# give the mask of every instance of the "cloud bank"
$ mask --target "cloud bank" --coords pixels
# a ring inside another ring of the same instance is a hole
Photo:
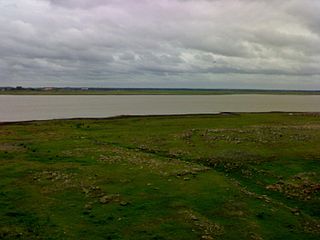
[[[112,87],[188,87],[211,88],[261,88],[320,89],[320,1],[316,0],[259,1],[249,0],[114,0],[0,0],[0,85],[47,86],[89,86]]]

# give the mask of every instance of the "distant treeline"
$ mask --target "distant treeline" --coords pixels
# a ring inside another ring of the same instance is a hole
[[[0,87],[0,94],[18,94],[25,95],[29,94],[36,95],[36,94],[41,95],[66,95],[70,94],[89,95],[136,95],[140,94],[159,95],[173,95],[177,94],[184,95],[210,95],[233,94],[283,94],[316,95],[320,94],[320,90],[284,90],[250,89],[207,89],[199,88],[201,89],[189,88],[99,88],[91,87],[93,88],[81,87],[65,87],[61,88],[51,87],[34,88],[18,86],[16,87]]]

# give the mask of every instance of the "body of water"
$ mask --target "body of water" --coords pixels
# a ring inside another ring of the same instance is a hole
[[[273,111],[296,112],[320,112],[320,95],[280,95],[241,94],[237,95],[136,95],[104,95],[100,96],[94,95],[62,95],[58,96],[54,95],[46,96],[24,95],[0,95],[0,122],[15,121],[38,120],[69,118],[102,117],[108,117],[122,115],[147,115],[170,114],[186,114],[232,112],[266,112]]]

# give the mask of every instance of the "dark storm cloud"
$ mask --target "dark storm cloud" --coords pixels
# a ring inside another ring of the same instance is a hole
[[[133,86],[137,85],[169,87],[171,86],[196,87],[198,82],[200,87],[243,87],[320,88],[320,71],[319,67],[320,55],[320,1],[314,0],[263,1],[243,0],[160,0],[156,1],[148,0],[90,0],[0,0],[0,85],[61,85],[84,86]]]

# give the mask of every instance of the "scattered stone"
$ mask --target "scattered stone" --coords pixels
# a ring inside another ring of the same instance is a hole
[[[303,227],[305,232],[316,234],[319,234],[320,232],[320,224],[319,220],[310,220],[305,222],[304,221]]]
[[[92,204],[91,203],[87,203],[84,208],[88,210],[91,210],[92,208]]]
[[[83,194],[84,192],[87,196],[89,194],[90,190],[84,187],[82,188]]]
[[[255,233],[251,233],[250,235],[250,239],[255,240],[263,240],[263,238]]]
[[[212,237],[222,235],[224,231],[223,227],[218,224],[213,222],[204,216],[198,213],[191,210],[184,210],[184,211],[179,212],[185,216],[186,220],[190,222],[193,226],[195,231],[200,232],[202,235],[202,239],[215,239]]]
[[[122,206],[127,206],[129,203],[125,201],[121,201],[120,204]]]
[[[102,204],[106,204],[110,202],[114,199],[114,197],[110,195],[106,195],[102,197],[99,199],[100,204],[101,203]]]
[[[301,215],[300,214],[300,210],[297,208],[292,208],[290,209],[293,214],[297,216]]]
[[[200,237],[202,238],[201,239],[213,240],[214,238],[212,236],[208,235],[204,235]]]
[[[266,186],[266,189],[273,191],[276,191],[284,194],[288,199],[293,198],[298,198],[298,199],[306,201],[311,200],[314,195],[320,191],[320,184],[312,181],[313,180],[309,179],[313,177],[315,173],[311,172],[307,173],[300,173],[292,177],[286,181],[280,180],[282,181],[279,181],[275,184],[273,184]]]
[[[194,221],[198,221],[199,220],[198,217],[194,216],[196,215],[190,214],[190,219]]]

